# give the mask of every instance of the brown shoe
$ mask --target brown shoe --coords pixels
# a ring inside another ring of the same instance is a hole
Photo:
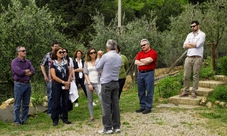
[[[196,93],[192,92],[191,95],[192,98],[196,98],[197,97]]]
[[[184,91],[178,96],[181,97],[188,97],[188,93]]]

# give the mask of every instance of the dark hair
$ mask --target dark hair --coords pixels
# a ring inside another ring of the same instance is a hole
[[[80,52],[81,52],[81,59],[83,56],[83,52],[80,50],[76,50],[74,53],[74,57],[73,55],[74,59],[77,58],[77,53]]]
[[[196,20],[194,20],[190,23],[192,24],[196,23],[194,24],[199,25],[199,22]]]
[[[117,47],[118,52],[120,52],[120,47],[117,43],[116,49]]]
[[[62,50],[64,48],[59,47],[55,48],[52,52],[51,57],[52,60],[56,60],[57,58],[57,52],[61,49]]]
[[[65,50],[67,54],[68,55],[64,58],[66,59],[68,64],[69,64],[69,61],[68,50],[65,48],[62,49]]]
[[[86,59],[87,63],[89,61],[91,61],[90,52],[91,50],[95,50],[96,53],[96,49],[92,47],[90,48],[89,48],[86,54]],[[96,57],[97,57],[97,56],[96,55]]]
[[[53,41],[51,44],[52,48],[55,44],[59,44],[58,43],[57,41]]]

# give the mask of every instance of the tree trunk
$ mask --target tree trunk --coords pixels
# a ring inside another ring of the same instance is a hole
[[[215,47],[214,43],[211,44],[212,58],[212,68],[215,72]]]

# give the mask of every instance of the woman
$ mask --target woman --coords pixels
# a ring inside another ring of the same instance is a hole
[[[66,59],[69,66],[70,66],[70,70],[72,73],[72,78],[70,79],[75,80],[75,75],[73,71],[74,71],[74,66],[72,58],[68,56],[68,50],[65,48],[63,48],[63,54],[64,52],[63,56],[65,60]],[[73,109],[73,105],[69,99],[68,104],[68,111],[71,111]]]
[[[51,117],[53,122],[53,126],[55,126],[57,125],[59,120],[59,115],[61,109],[62,111],[62,117],[63,123],[67,124],[71,124],[72,123],[68,121],[68,105],[69,91],[69,87],[71,79],[71,72],[66,60],[64,59],[63,58],[63,49],[59,47],[54,50],[53,50],[51,58],[53,59],[52,63],[50,67],[50,72],[52,79],[52,98],[53,102],[52,113]],[[62,99],[62,110],[60,103]]]
[[[87,98],[87,96],[86,89],[84,83],[84,72],[83,74],[84,66],[84,60],[82,59],[83,53],[81,50],[77,50],[76,52],[75,50],[74,57],[74,69],[76,81],[76,87],[77,85],[77,88],[79,83],[84,92]],[[75,102],[75,107],[78,107],[79,106],[78,102],[78,98]]]
[[[95,90],[101,102],[101,94],[100,96],[101,87],[99,79],[99,74],[95,67],[96,55],[96,50],[94,48],[90,48],[87,52],[85,65],[84,66],[85,84],[87,92],[88,100],[88,108],[90,113],[90,117],[89,121],[93,121],[94,120],[93,109],[93,93]]]
[[[119,45],[117,45],[116,52],[120,55],[122,59],[122,63],[119,73],[119,81],[118,79],[119,85],[119,98],[120,100],[120,96],[124,86],[126,79],[127,73],[126,72],[128,69],[129,65],[127,57],[121,54],[120,53],[120,49]]]

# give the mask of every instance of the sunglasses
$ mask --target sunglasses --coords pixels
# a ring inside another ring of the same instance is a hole
[[[90,55],[95,54],[97,53],[95,52],[90,52]]]
[[[147,45],[148,44],[145,44],[141,45],[141,47],[143,47]]]
[[[64,51],[60,51],[57,53],[61,54],[64,54]]]
[[[18,52],[26,52],[26,50],[21,50]]]
[[[193,28],[198,25],[194,25],[189,27]]]

